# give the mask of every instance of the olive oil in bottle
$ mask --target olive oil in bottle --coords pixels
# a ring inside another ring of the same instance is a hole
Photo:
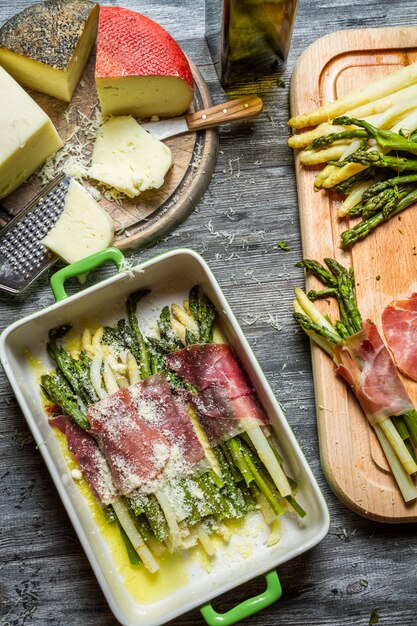
[[[206,0],[206,38],[219,78],[223,84],[244,81],[257,76],[274,73],[284,62],[288,54],[296,14],[297,0]]]

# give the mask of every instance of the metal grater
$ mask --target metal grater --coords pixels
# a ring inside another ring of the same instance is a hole
[[[12,293],[19,293],[27,287],[54,263],[59,258],[46,249],[40,242],[55,224],[63,211],[66,196],[71,179],[63,174],[56,178],[45,188],[0,231],[0,289]]]

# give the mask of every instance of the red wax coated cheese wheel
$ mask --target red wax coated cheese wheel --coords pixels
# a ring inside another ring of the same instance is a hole
[[[102,110],[105,115],[131,115],[145,118],[154,115],[165,117],[178,116],[188,109],[193,97],[193,78],[187,58],[175,40],[159,25],[148,18],[136,12],[118,7],[103,6],[100,11],[97,45],[96,84]]]

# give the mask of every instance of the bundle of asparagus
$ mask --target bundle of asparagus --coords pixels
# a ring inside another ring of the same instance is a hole
[[[295,288],[294,315],[295,319],[314,342],[327,352],[336,364],[338,373],[349,383],[376,433],[395,479],[406,502],[417,499],[417,490],[411,476],[417,472],[417,414],[400,380],[394,364],[374,325],[369,320],[363,321],[356,304],[354,289],[354,275],[352,269],[348,270],[333,259],[325,259],[326,267],[314,260],[304,260],[297,264],[320,280],[326,287],[320,291],[310,291],[307,295],[299,288]],[[336,298],[339,308],[340,318],[334,322],[322,314],[312,302],[321,298]]]
[[[66,325],[49,331],[48,354],[58,367],[56,373],[42,376],[41,387],[48,402],[55,406],[55,413],[63,412],[84,432],[89,433],[91,426],[89,417],[108,398],[116,398],[124,388],[129,390],[142,381],[156,380],[160,376],[169,383],[175,400],[187,394],[189,416],[196,436],[204,448],[205,459],[188,467],[181,475],[171,476],[153,492],[138,491],[126,497],[118,497],[102,509],[109,523],[118,522],[132,563],[142,562],[152,572],[158,569],[156,557],[164,550],[184,549],[199,541],[209,555],[215,552],[210,536],[213,532],[227,538],[229,532],[223,521],[230,519],[239,519],[255,509],[260,509],[271,530],[269,541],[271,545],[280,539],[277,516],[290,509],[302,517],[306,514],[293,495],[296,485],[285,473],[275,440],[266,426],[256,424],[245,430],[241,425],[234,436],[225,437],[210,446],[192,402],[197,392],[194,386],[168,367],[169,359],[187,346],[194,348],[213,343],[213,326],[216,315],[215,307],[198,287],[194,287],[182,307],[175,304],[164,308],[159,316],[157,337],[145,337],[140,329],[137,314],[137,304],[150,292],[142,291],[129,295],[126,304],[128,321],[120,319],[115,326],[101,327],[92,334],[88,328],[83,329],[80,349],[70,352],[57,343],[71,328]]]
[[[341,247],[345,248],[364,238],[378,226],[417,201],[417,176],[411,172],[417,172],[417,158],[413,158],[417,153],[417,63],[403,68],[369,85],[365,88],[308,113],[291,118],[289,124],[297,129],[319,124],[316,128],[290,137],[288,144],[294,148],[304,148],[300,158],[301,164],[308,165],[328,164],[315,178],[315,190],[328,189],[347,196],[337,211],[339,218],[360,217],[361,221],[341,234]]]

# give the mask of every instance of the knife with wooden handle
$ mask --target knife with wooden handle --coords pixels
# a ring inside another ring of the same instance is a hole
[[[160,140],[195,131],[235,121],[248,119],[256,116],[262,111],[263,105],[262,99],[255,95],[251,95],[219,104],[212,107],[188,114],[182,117],[141,124],[142,127],[155,137]]]

